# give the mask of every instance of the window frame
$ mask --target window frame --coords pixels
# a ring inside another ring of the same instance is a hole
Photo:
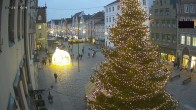
[[[192,37],[192,46],[195,46],[196,48],[196,36]]]
[[[180,39],[181,37],[180,41],[180,44],[185,44],[185,35],[181,35]]]
[[[191,37],[192,36],[188,35],[186,37],[186,45],[189,45],[190,47],[191,43]]]

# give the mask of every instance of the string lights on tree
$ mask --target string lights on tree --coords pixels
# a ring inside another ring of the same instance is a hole
[[[146,13],[140,4],[138,0],[120,0],[122,14],[118,15],[118,19],[115,27],[110,29],[110,40],[115,44],[115,49],[104,49],[103,51],[105,56],[107,60],[100,64],[100,68],[95,74],[91,81],[95,84],[95,89],[89,94],[87,96],[88,109],[95,110],[176,110],[178,106],[177,101],[173,100],[171,95],[165,91],[165,87],[171,73],[164,65],[160,60],[158,50],[158,46],[152,43],[148,38],[148,27],[144,23],[147,19]]]

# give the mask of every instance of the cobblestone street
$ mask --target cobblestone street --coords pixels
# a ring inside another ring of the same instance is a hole
[[[77,44],[74,44],[73,47],[74,58],[73,62],[73,66],[66,67],[62,68],[53,66],[54,65],[49,65],[43,66],[43,69],[39,69],[39,89],[51,88],[50,87],[52,84],[53,88],[54,89],[50,90],[50,91],[53,97],[53,103],[52,105],[47,102],[48,91],[44,92],[47,107],[51,109],[52,110],[85,110],[86,108],[85,95],[85,85],[89,82],[91,74],[93,74],[93,68],[102,61],[104,60],[104,56],[99,52],[96,53],[95,57],[90,56],[89,58],[88,53],[92,54],[92,50],[89,50],[89,48],[95,48],[97,47],[91,45],[85,44],[80,44],[80,53],[82,53],[81,49],[82,51],[83,46],[85,47],[84,52],[84,54],[81,60],[79,60],[79,66],[80,72],[78,72],[78,61],[76,57],[78,51]],[[55,76],[53,76],[55,72],[58,74],[58,79],[56,83],[54,77]],[[44,55],[43,51],[40,55],[41,59]],[[65,45],[67,46],[66,42]]]
[[[80,72],[78,72],[78,61],[76,57],[78,51],[77,44],[73,44],[73,52],[75,56],[72,66],[64,67],[65,68],[57,67],[53,66],[55,65],[50,65],[48,64],[42,68],[39,69],[39,89],[47,89],[53,86],[53,89],[50,90],[50,92],[53,97],[53,103],[51,104],[48,103],[48,91],[45,91],[44,94],[45,102],[49,110],[86,110],[85,93],[85,87],[89,81],[90,77],[93,73],[93,68],[95,68],[97,64],[98,64],[105,59],[101,52],[97,52],[95,56],[95,57],[90,56],[90,58],[88,55],[89,51],[92,55],[92,50],[89,50],[89,48],[96,48],[95,46],[88,44],[80,44],[80,53],[82,53],[81,49],[82,51],[83,45],[85,48],[83,57],[79,62],[79,66]],[[185,85],[182,85],[183,80],[189,77],[190,73],[184,70],[182,70],[184,71],[174,70],[172,75],[180,74],[180,77],[168,82],[167,87],[167,91],[173,95],[175,99],[179,101],[179,106],[178,110],[196,110],[196,95],[194,94],[196,90],[196,77],[195,73],[193,73],[191,82]],[[55,76],[53,76],[55,72],[58,74],[58,79],[56,83],[54,77]],[[44,52],[41,52],[39,57],[42,58],[45,54]],[[67,48],[67,44],[65,43],[66,46],[65,51]]]

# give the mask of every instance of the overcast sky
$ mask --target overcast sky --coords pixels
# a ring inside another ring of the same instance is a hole
[[[37,0],[39,1],[38,5],[41,6],[45,6],[45,2],[46,3],[47,9],[47,21],[51,20],[52,19],[69,18],[76,13],[82,11],[84,11],[85,14],[91,14],[95,13],[99,11],[101,11],[105,8],[102,6],[104,6],[116,0]]]

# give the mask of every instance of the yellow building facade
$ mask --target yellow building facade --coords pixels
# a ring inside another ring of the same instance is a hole
[[[38,50],[43,49],[48,49],[47,34],[47,23],[36,23],[36,40],[37,42],[36,47]]]

